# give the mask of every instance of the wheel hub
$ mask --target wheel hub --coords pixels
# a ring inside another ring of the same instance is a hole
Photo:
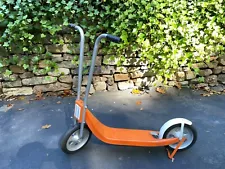
[[[84,129],[83,132],[83,136],[81,139],[79,135],[81,133],[79,132],[80,130],[75,131],[69,138],[67,142],[67,149],[70,151],[75,151],[77,150],[85,144],[88,139],[90,134],[88,130],[86,129]]]
[[[183,138],[184,137],[186,138],[182,145],[181,145],[179,149],[183,149],[189,146],[192,142],[194,138],[193,139],[193,135],[192,133],[188,128],[184,128],[183,134]],[[181,133],[180,131],[180,127],[178,127],[173,129],[168,133],[167,138],[179,138]],[[169,146],[175,149],[178,143],[170,145]]]

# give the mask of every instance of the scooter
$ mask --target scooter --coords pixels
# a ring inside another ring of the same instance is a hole
[[[83,69],[84,47],[85,40],[83,31],[81,27],[77,25],[73,24],[69,24],[69,26],[76,30],[78,30],[80,34],[80,46],[79,67],[78,80],[77,93],[77,97],[75,102],[74,117],[74,126],[65,133],[60,141],[60,145],[63,152],[68,154],[75,153],[86,145],[90,139],[93,133],[98,139],[107,144],[115,145],[130,146],[152,147],[156,147],[163,146],[166,148],[168,157],[173,160],[176,153],[179,151],[188,149],[194,145],[197,139],[197,133],[190,120],[182,118],[175,118],[170,120],[163,124],[159,131],[116,128],[109,127],[101,123],[92,113],[87,107],[87,103],[95,66],[95,62],[99,46],[100,41],[104,38],[116,43],[120,43],[120,38],[109,34],[102,34],[98,36],[95,42],[94,47],[91,64],[89,72],[88,81],[85,93],[84,100],[81,99],[81,93],[82,73]]]

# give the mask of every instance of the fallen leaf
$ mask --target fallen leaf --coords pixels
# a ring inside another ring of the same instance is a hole
[[[47,129],[51,127],[51,125],[47,124],[43,126],[42,125],[42,129]]]
[[[165,94],[166,92],[162,87],[158,87],[157,86],[156,91],[162,94]]]
[[[56,96],[58,95],[54,92],[49,92],[45,95],[48,97],[49,96]]]
[[[70,96],[72,93],[72,91],[70,90],[64,90],[63,93],[64,96]]]
[[[210,92],[210,88],[208,87],[204,87],[204,90],[208,92],[209,90]]]
[[[12,104],[8,104],[7,107],[12,107]]]
[[[43,91],[37,91],[36,94],[36,98],[37,100],[41,100],[43,95],[42,92]]]
[[[24,110],[24,108],[19,108],[18,111],[20,111]]]
[[[61,101],[58,101],[57,104],[61,104]]]
[[[208,97],[212,95],[209,93],[204,93],[200,95],[204,96],[202,97]]]
[[[24,96],[20,96],[19,98],[18,96],[18,100],[24,100],[26,98]]]
[[[136,89],[132,89],[131,93],[134,94],[140,94],[142,92],[140,90]]]
[[[141,105],[143,103],[140,101],[136,101],[136,105]]]
[[[175,86],[179,89],[181,89],[181,84],[178,82],[176,82]]]

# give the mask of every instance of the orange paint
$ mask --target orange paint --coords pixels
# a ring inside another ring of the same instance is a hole
[[[170,153],[168,149],[167,148],[168,156],[171,160],[172,158],[173,160],[173,158],[178,150],[179,148],[183,143],[186,139],[185,137],[181,139],[181,140],[173,151],[172,154]]]
[[[116,145],[138,146],[154,147],[159,146],[165,146],[171,144],[173,144],[179,142],[179,138],[161,139],[157,139],[155,138],[150,134],[151,130],[145,130],[127,129],[115,128],[109,127],[103,124],[98,120],[95,117],[87,108],[86,111],[86,117],[85,121],[88,126],[94,135],[100,140],[106,143]],[[83,102],[84,101],[80,100],[75,102],[81,107],[81,112],[79,122],[80,123],[82,122],[82,118]]]

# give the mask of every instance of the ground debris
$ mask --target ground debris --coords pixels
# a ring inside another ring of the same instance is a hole
[[[206,90],[206,92],[205,93],[201,93],[202,96],[204,97],[208,97],[214,95],[220,95],[225,93],[225,92],[220,92],[212,90]]]
[[[34,94],[36,94],[36,100],[40,100],[43,99],[43,95],[42,91],[38,91]]]
[[[179,89],[183,88],[182,87],[180,83],[178,82],[176,82],[175,86]]]
[[[52,126],[49,124],[45,124],[47,125],[43,125],[42,128],[43,129],[48,129]]]
[[[136,105],[141,105],[143,103],[140,101],[136,101]]]
[[[9,105],[4,105],[0,107],[0,112],[6,112],[11,109],[14,105],[15,104],[7,104]]]
[[[6,106],[8,107],[12,107],[14,105],[10,103]]]
[[[134,89],[136,88],[132,89],[131,93],[134,94],[141,94],[141,91],[138,89]]]
[[[166,93],[165,89],[161,87],[157,87],[156,90],[157,92],[161,94],[165,94]]]

